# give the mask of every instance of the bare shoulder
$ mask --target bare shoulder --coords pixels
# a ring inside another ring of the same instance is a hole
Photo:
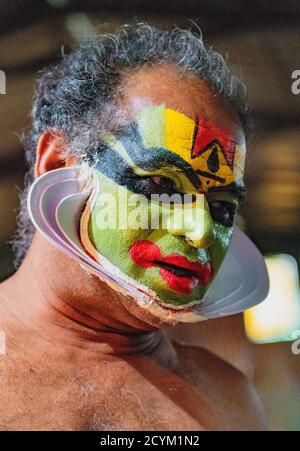
[[[179,357],[181,370],[188,374],[192,383],[197,385],[201,390],[205,390],[208,396],[213,398],[225,411],[230,408],[230,414],[237,417],[239,427],[243,430],[268,430],[269,428],[264,409],[254,386],[248,378],[241,372],[230,364],[211,352],[200,347],[183,345],[175,342],[174,345]]]

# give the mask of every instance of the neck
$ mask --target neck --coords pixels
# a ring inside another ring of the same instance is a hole
[[[154,319],[149,317],[138,305],[131,305],[130,309],[124,306],[124,300],[113,290],[108,287],[96,277],[87,273],[74,261],[52,247],[38,233],[34,239],[29,254],[16,274],[1,285],[0,296],[10,312],[15,322],[22,323],[24,328],[39,330],[44,339],[64,346],[95,353],[99,356],[112,355],[141,355],[155,353],[157,349],[166,344],[167,339],[159,329]]]

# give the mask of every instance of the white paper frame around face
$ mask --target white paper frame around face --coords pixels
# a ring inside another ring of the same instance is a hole
[[[166,309],[153,302],[153,296],[147,300],[147,293],[141,293],[141,289],[135,287],[135,281],[124,275],[124,280],[120,271],[110,273],[86,254],[76,233],[76,225],[79,220],[78,215],[88,196],[88,193],[81,192],[78,177],[78,168],[65,168],[52,171],[38,178],[32,186],[28,198],[28,207],[30,216],[36,228],[55,246],[79,262],[89,270],[118,290],[141,301],[144,307],[151,305],[160,315],[166,316]],[[204,318],[213,318],[238,313],[262,301],[267,295],[269,286],[266,266],[263,258],[255,246],[242,231],[235,227],[229,249],[212,285],[202,301],[192,312],[180,313],[180,310],[171,308],[168,316],[180,317],[180,321],[195,321]]]

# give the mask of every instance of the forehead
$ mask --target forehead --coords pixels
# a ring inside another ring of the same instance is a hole
[[[182,113],[193,120],[200,111],[206,121],[217,126],[229,129],[235,128],[240,126],[237,115],[223,98],[215,93],[207,82],[190,72],[183,72],[176,67],[170,64],[161,64],[161,65],[129,72],[123,81],[122,86],[122,94],[120,97],[119,105],[125,112],[127,122],[132,122],[138,113],[146,107],[163,104],[168,108]]]

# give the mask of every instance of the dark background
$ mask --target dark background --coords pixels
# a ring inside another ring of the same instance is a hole
[[[7,242],[15,228],[15,219],[18,200],[16,186],[21,189],[25,169],[23,151],[17,135],[28,125],[34,81],[40,68],[58,59],[63,51],[68,52],[71,47],[98,31],[111,31],[134,16],[164,27],[175,25],[185,27],[200,26],[206,42],[227,57],[233,71],[245,81],[248,87],[250,106],[255,127],[255,131],[249,144],[247,178],[249,194],[242,211],[249,235],[264,253],[279,252],[290,253],[300,262],[300,144],[300,95],[294,95],[291,90],[291,75],[294,70],[300,70],[300,1],[274,1],[258,0],[245,2],[236,0],[210,1],[186,0],[154,0],[150,1],[118,0],[85,1],[73,0],[0,0],[0,69],[5,71],[7,79],[7,94],[0,97],[0,280],[6,278],[12,271],[12,256]],[[189,330],[190,340],[200,342],[229,360],[253,378],[266,405],[273,427],[287,429],[300,429],[300,358],[292,355],[288,344],[257,346],[246,343],[240,316],[228,321],[215,322],[209,329],[192,326]],[[220,324],[222,332],[218,340],[213,332],[214,328],[220,330]]]

